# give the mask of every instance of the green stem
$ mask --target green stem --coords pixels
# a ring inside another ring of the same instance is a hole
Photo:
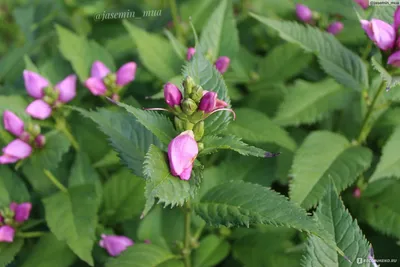
[[[43,235],[47,233],[45,232],[17,232],[16,235],[17,237],[28,238],[34,238],[43,236]]]
[[[80,149],[79,145],[77,141],[70,131],[69,131],[66,120],[63,118],[56,118],[56,128],[60,131],[65,134],[67,138],[76,151],[79,151]]]
[[[177,6],[175,0],[169,0],[170,7],[172,15],[173,21],[175,27],[178,40],[179,40],[184,44],[185,42],[182,30],[182,28],[179,22],[179,18]]]
[[[371,51],[372,47],[372,45],[373,43],[369,41],[367,46],[364,50],[362,54],[362,59],[365,60],[366,60]]]
[[[190,245],[191,237],[191,209],[189,199],[185,204],[184,210],[185,214],[184,215],[184,241],[183,256],[185,267],[191,267],[191,260],[190,256],[191,252],[191,243]]]
[[[380,95],[382,94],[386,87],[384,82],[383,80],[379,88],[375,94],[373,99],[371,103],[363,120],[361,128],[359,135],[357,139],[357,142],[360,144],[364,142],[368,135],[370,130],[370,127],[368,127],[368,122],[374,110],[375,105]]]
[[[68,191],[66,187],[60,183],[54,175],[48,170],[45,169],[43,170],[45,174],[54,185],[61,191],[65,193],[69,192]]]

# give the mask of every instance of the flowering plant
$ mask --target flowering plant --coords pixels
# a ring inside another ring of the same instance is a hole
[[[370,7],[367,0],[311,0],[277,1],[270,0],[168,1],[168,5],[154,1],[89,1],[33,1],[7,1],[0,5],[0,17],[4,23],[0,31],[0,266],[103,266],[107,267],[154,266],[160,267],[313,266],[378,266],[381,259],[399,260],[400,219],[399,200],[400,88],[400,7]],[[144,17],[115,20],[125,8],[142,10]],[[149,15],[152,8],[160,8],[159,17]],[[101,21],[92,21],[109,9]]]

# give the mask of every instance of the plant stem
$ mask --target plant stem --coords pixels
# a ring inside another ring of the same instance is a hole
[[[43,236],[43,235],[47,233],[45,232],[18,232],[17,231],[16,236],[24,238],[34,238]]]
[[[69,130],[67,124],[66,120],[63,118],[56,118],[56,128],[60,131],[65,134],[68,140],[69,140],[76,151],[79,151],[80,148],[78,143],[75,138]]]
[[[174,25],[176,30],[177,38],[184,44],[185,42],[181,26],[179,22],[179,18],[178,11],[176,3],[176,0],[169,0],[170,7],[172,15]]]
[[[69,192],[68,191],[66,187],[60,183],[54,175],[48,170],[45,169],[43,170],[45,174],[54,185],[61,191],[65,193]]]
[[[191,260],[190,256],[191,252],[191,243],[190,245],[191,237],[191,209],[189,200],[185,202],[184,213],[184,241],[183,256],[185,267],[191,267]]]
[[[373,42],[369,41],[366,48],[365,49],[362,54],[362,59],[365,60],[366,60],[371,51],[372,47],[372,43]]]
[[[383,80],[379,88],[375,94],[373,99],[371,103],[363,120],[361,128],[357,141],[359,144],[363,143],[367,137],[369,133],[370,128],[368,127],[367,126],[370,118],[374,109],[376,103],[380,95],[381,95],[385,88],[385,83]]]

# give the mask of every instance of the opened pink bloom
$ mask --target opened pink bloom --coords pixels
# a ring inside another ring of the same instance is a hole
[[[101,247],[106,249],[109,254],[114,257],[119,255],[120,254],[130,246],[134,245],[134,242],[129,238],[124,236],[110,235],[106,235],[105,234],[101,235],[101,239],[102,238],[99,243]]]
[[[32,152],[32,147],[28,144],[19,139],[16,139],[3,148],[3,155],[0,156],[0,164],[8,164],[18,162],[16,161],[29,157]]]
[[[167,83],[164,87],[164,97],[166,102],[169,106],[173,108],[175,106],[180,104],[182,100],[182,94],[178,87],[171,83]]]
[[[222,74],[226,72],[230,64],[230,60],[229,57],[223,56],[221,56],[216,60],[215,65],[216,69]]]
[[[8,131],[14,135],[18,137],[22,135],[24,131],[24,122],[16,115],[12,112],[7,110],[3,113],[3,120],[4,128]]]
[[[6,226],[0,226],[0,242],[5,242],[9,243],[13,242],[14,238],[15,232],[14,228],[8,225],[4,225]]]
[[[370,39],[381,49],[383,50],[387,50],[392,49],[395,43],[396,38],[396,34],[395,30],[392,25],[389,24],[381,20],[377,19],[372,19],[371,21],[363,20],[360,21],[362,27],[367,34]]]
[[[14,210],[14,217],[15,221],[21,223],[27,220],[28,220],[32,206],[32,204],[28,202],[23,203],[19,204],[13,202],[10,204],[10,208],[13,212]]]
[[[195,53],[196,51],[197,50],[193,47],[189,47],[191,48],[188,48],[187,53],[187,59],[188,61],[191,60],[191,59]]]
[[[50,82],[46,79],[40,75],[32,71],[24,70],[23,75],[26,89],[29,95],[37,99],[30,104],[26,109],[26,112],[34,118],[43,120],[47,118],[51,115],[53,107],[60,103],[66,103],[72,100],[76,95],[76,75],[69,75],[63,80],[58,83],[52,89]]]
[[[135,77],[137,66],[135,62],[129,62],[121,66],[115,74],[115,81],[112,80],[113,84],[106,84],[112,81],[111,80],[107,82],[104,80],[108,77],[113,75],[107,66],[106,66],[100,61],[96,61],[92,64],[91,73],[91,77],[85,81],[85,86],[90,90],[93,95],[104,95],[107,93],[108,87],[117,86],[121,87],[126,85],[135,79]]]
[[[170,169],[173,176],[179,176],[183,180],[189,180],[190,178],[194,160],[196,159],[198,152],[198,147],[197,143],[194,138],[194,134],[192,130],[187,131],[183,132],[171,141],[168,147],[168,153]]]

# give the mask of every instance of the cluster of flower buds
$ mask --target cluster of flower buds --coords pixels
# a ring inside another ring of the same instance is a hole
[[[134,243],[130,238],[123,236],[111,235],[107,235],[103,234],[101,235],[101,239],[99,242],[99,246],[105,249],[108,253],[110,255],[114,257],[119,255],[129,247],[135,244]]]
[[[400,67],[400,35],[399,37],[398,32],[400,25],[400,7],[398,7],[394,14],[394,24],[392,25],[378,19],[371,19],[371,21],[363,20],[360,21],[362,27],[368,36],[381,50],[386,51],[392,52],[388,59],[388,64],[398,67]]]
[[[312,11],[309,7],[306,6],[301,4],[297,4],[296,7],[296,14],[299,20],[305,23],[310,24],[314,24],[316,18],[317,20],[318,16],[316,13],[314,17],[314,15]],[[336,35],[340,33],[343,30],[344,26],[342,22],[338,21],[335,21],[330,24],[329,24],[327,28],[327,32],[332,33],[330,34]]]
[[[222,74],[226,72],[230,64],[230,58],[225,56],[220,56],[215,62],[214,64],[216,69]],[[196,51],[196,49],[192,47],[189,47],[187,51],[187,59],[189,62],[194,55]]]
[[[11,243],[14,239],[16,229],[24,222],[29,218],[32,205],[31,203],[27,202],[19,204],[13,202],[6,208],[0,210],[0,242],[6,242]]]
[[[231,109],[227,108],[228,103],[218,98],[217,93],[205,90],[199,85],[195,84],[194,80],[188,75],[183,82],[184,93],[182,93],[177,86],[171,83],[167,83],[164,87],[164,97],[169,109],[157,108],[151,108],[146,110],[164,110],[172,112],[175,115],[174,120],[175,127],[181,134],[174,138],[170,143],[168,147],[168,151],[169,163],[172,175],[178,176],[183,180],[190,180],[193,163],[197,156],[199,151],[203,148],[203,144],[200,142],[204,135],[204,120],[212,114],[216,112],[225,110],[233,113],[235,119],[235,112]]]
[[[26,89],[29,95],[36,99],[25,109],[27,113],[34,118],[42,120],[47,119],[51,114],[53,109],[61,106],[61,105],[70,101],[76,96],[76,75],[70,75],[53,87],[47,79],[36,73],[28,70],[24,70],[23,75]]]
[[[3,149],[3,155],[0,156],[0,164],[7,164],[14,163],[27,157],[31,155],[33,148],[42,148],[45,144],[46,140],[44,135],[40,134],[41,130],[40,126],[36,124],[29,124],[26,128],[22,119],[21,119],[11,111],[6,110],[3,114],[3,120],[4,128],[13,135],[17,138],[11,142],[5,147]]]
[[[91,72],[91,77],[85,81],[85,85],[90,91],[93,95],[100,96],[104,96],[111,97],[114,101],[119,101],[119,93],[122,87],[126,85],[135,79],[136,70],[137,66],[135,62],[129,62],[120,67],[116,73],[112,73],[103,63],[99,61],[95,61],[92,65]]]

